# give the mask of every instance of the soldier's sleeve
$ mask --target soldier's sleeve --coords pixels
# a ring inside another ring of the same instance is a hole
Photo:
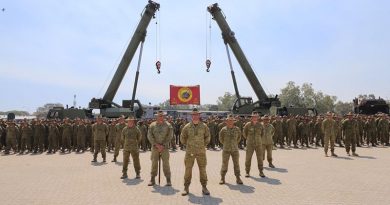
[[[204,123],[205,130],[205,134],[204,138],[205,136],[204,141],[205,143],[205,147],[208,147],[206,146],[210,143],[211,137],[210,131],[207,125],[205,124]]]
[[[168,130],[168,135],[164,144],[166,144],[170,143],[173,138],[173,129],[172,125],[169,125],[168,128],[169,132]]]
[[[275,130],[275,129],[271,124],[271,131],[270,132],[271,136],[274,136]]]
[[[184,145],[188,144],[187,143],[188,135],[187,126],[183,126],[182,130],[181,131],[180,138],[180,142]]]
[[[142,136],[141,131],[138,127],[136,128],[137,132],[136,130],[137,134],[137,141],[139,145],[142,139]]]
[[[244,126],[243,131],[243,136],[246,140],[247,138],[247,137],[249,129],[249,123],[248,123]]]
[[[219,140],[222,145],[224,144],[225,132],[223,127],[219,132]]]
[[[153,134],[153,132],[154,126],[152,125],[149,127],[150,131],[149,129],[147,137],[151,145],[154,146],[156,142],[155,141]]]
[[[242,134],[241,135],[241,131],[238,127],[237,132],[238,130],[237,140],[237,144],[239,144],[240,143]]]
[[[125,136],[125,129],[126,131],[125,127],[121,132],[121,140],[123,143]]]

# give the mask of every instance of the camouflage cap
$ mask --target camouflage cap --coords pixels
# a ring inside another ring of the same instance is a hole
[[[134,116],[130,116],[126,118],[127,123],[129,121],[135,121],[136,119]]]
[[[235,117],[231,114],[229,114],[226,118],[225,120],[228,121],[228,120],[232,121],[236,121]]]
[[[191,111],[191,115],[196,115],[200,114],[200,113],[197,108],[193,108],[192,113]]]

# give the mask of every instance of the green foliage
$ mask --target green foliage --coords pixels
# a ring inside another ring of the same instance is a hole
[[[233,105],[235,100],[236,100],[236,96],[232,94],[229,92],[224,92],[226,93],[222,96],[218,97],[217,103],[218,109],[218,110],[222,111],[226,111],[231,110],[231,109]]]
[[[26,111],[14,110],[10,110],[12,111],[1,112],[0,110],[0,115],[8,115],[9,113],[13,113],[17,116],[29,116],[30,114],[30,113]]]
[[[351,102],[343,102],[339,101],[335,104],[335,108],[334,111],[339,114],[342,115],[344,115],[348,113],[348,112],[352,112],[353,110],[353,103]]]

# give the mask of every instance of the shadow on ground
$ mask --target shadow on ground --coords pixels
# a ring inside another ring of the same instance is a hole
[[[170,195],[174,195],[180,191],[176,189],[171,186],[162,186],[154,185],[153,188],[154,190],[151,192],[156,193],[161,193],[159,194],[167,196]]]
[[[265,170],[269,171],[273,171],[282,173],[286,173],[289,171],[287,169],[283,168],[277,168],[279,167],[274,168],[264,167]]]
[[[143,182],[145,180],[139,179],[132,179],[126,178],[128,179],[123,179],[122,182],[123,183],[129,186],[137,185]]]
[[[255,188],[251,186],[248,186],[244,184],[240,185],[236,184],[225,183],[227,187],[231,190],[240,191],[242,193],[254,193]]]
[[[220,198],[218,198],[211,196],[213,195],[207,195],[209,196],[204,195],[200,197],[201,196],[196,196],[190,193],[188,196],[189,197],[188,201],[193,204],[211,205],[218,204],[222,203],[224,201]]]
[[[272,185],[281,185],[281,184],[280,180],[267,177],[263,178],[258,178],[250,177],[254,180],[258,182],[261,182],[266,183]]]

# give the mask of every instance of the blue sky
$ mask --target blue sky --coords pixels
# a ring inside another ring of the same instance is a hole
[[[259,0],[237,1],[220,0],[219,3],[244,52],[267,93],[278,94],[288,81],[294,81],[299,84],[310,81],[316,90],[320,90],[327,94],[338,96],[339,100],[350,101],[359,94],[372,93],[390,100],[389,78],[390,74],[390,0]],[[92,97],[102,97],[117,67],[132,34],[140,19],[140,14],[147,2],[138,0],[33,0],[1,0],[0,7],[7,9],[0,13],[0,83],[2,90],[0,101],[0,110],[23,109],[31,112],[48,102],[58,102],[71,105],[76,93],[78,106],[86,106]],[[207,23],[206,6],[216,2],[201,0],[194,1],[160,0],[161,8],[157,16],[160,23],[160,34],[162,73],[158,75],[154,66],[156,59],[156,30],[155,20],[151,21],[145,43],[137,96],[144,104],[151,103],[156,104],[169,98],[169,85],[201,85],[201,104],[214,103],[225,91],[234,92],[223,42],[217,24],[212,21],[211,38],[211,73],[205,73],[205,51]],[[137,52],[114,100],[120,103],[122,99],[130,99],[137,62]],[[241,95],[256,97],[236,60],[232,58]]]

